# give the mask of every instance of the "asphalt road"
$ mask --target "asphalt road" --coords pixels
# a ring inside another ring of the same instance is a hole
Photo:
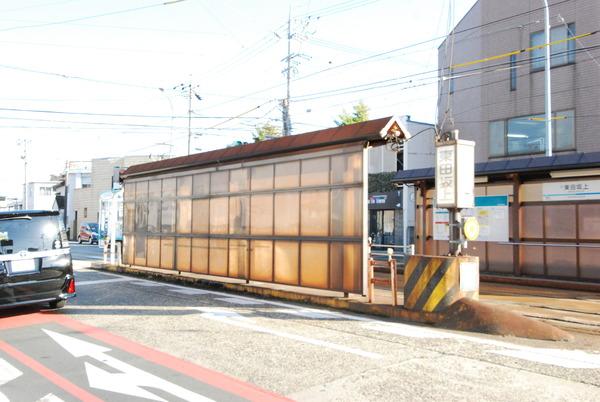
[[[76,242],[70,242],[71,253],[73,260],[77,260],[94,261],[103,259],[103,249],[96,244],[92,245],[86,244],[79,244]]]
[[[213,400],[261,400],[278,399],[277,395],[305,401],[356,400],[388,401],[409,400],[496,400],[501,401],[600,400],[600,351],[596,343],[575,351],[572,344],[520,340],[440,330],[307,306],[249,297],[207,289],[196,289],[79,268],[76,272],[78,296],[58,313],[37,314],[25,311],[0,319],[0,390],[8,400],[35,400],[51,395],[59,400],[87,399],[92,396],[106,400],[199,400],[200,396]],[[63,380],[49,377],[51,372],[58,372]]]

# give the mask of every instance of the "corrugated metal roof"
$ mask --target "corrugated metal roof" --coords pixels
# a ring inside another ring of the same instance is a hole
[[[488,175],[514,173],[532,173],[548,171],[600,167],[600,152],[593,152],[591,153],[577,153],[557,155],[550,157],[545,156],[506,160],[502,160],[479,163],[475,164],[475,175],[479,176]],[[435,176],[435,171],[433,167],[428,168],[398,171],[392,181],[396,183],[405,183],[426,180],[433,180]]]
[[[401,130],[404,130],[402,123],[393,117],[387,117],[345,126],[329,128],[322,130],[243,145],[163,160],[135,165],[128,168],[122,175],[123,177],[147,174],[155,172],[195,167],[207,167],[211,165],[240,161],[293,152],[334,145],[356,143],[368,141],[382,141],[380,132],[388,127],[389,123],[393,120],[398,122]]]

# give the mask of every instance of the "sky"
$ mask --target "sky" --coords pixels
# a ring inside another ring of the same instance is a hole
[[[413,120],[435,123],[437,92],[437,49],[443,38],[476,0],[196,0],[170,1],[134,0],[0,0],[0,161],[0,196],[22,197],[26,143],[27,181],[44,181],[64,170],[65,162],[126,155],[186,155],[190,131],[192,153],[221,148],[238,141],[251,141],[256,127],[267,123],[282,126],[280,101],[286,94],[285,60],[288,49],[288,16],[290,20],[292,65],[290,109],[293,135],[330,127],[343,111],[349,112],[360,100],[370,108],[369,118],[409,114]],[[191,123],[188,118],[191,85]]]

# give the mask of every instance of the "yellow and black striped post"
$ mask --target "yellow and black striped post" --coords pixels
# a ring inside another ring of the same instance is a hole
[[[405,266],[404,273],[404,308],[417,311],[436,312],[442,311],[457,300],[464,297],[478,298],[479,290],[478,257],[456,257],[415,255],[410,257]]]

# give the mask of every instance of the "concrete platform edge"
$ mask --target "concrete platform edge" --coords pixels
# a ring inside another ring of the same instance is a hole
[[[400,306],[396,307],[385,304],[372,304],[341,297],[320,296],[258,286],[242,283],[230,283],[196,277],[187,274],[183,275],[176,271],[172,271],[132,266],[118,266],[101,263],[92,263],[92,268],[102,270],[164,280],[171,282],[182,283],[232,291],[238,293],[243,293],[281,300],[311,304],[321,306],[363,314],[408,321],[431,325],[443,328],[505,336],[513,336],[540,340],[567,341],[573,339],[572,335],[549,324],[494,306],[471,300],[456,302],[456,307],[445,312],[435,313],[408,310]]]

